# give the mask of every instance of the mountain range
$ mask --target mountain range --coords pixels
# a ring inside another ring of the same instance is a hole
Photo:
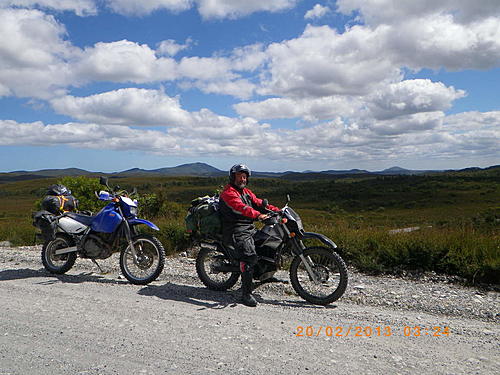
[[[35,171],[16,171],[4,173],[0,173],[0,182],[14,181],[43,178],[70,176],[95,176],[106,175],[110,177],[157,176],[188,176],[215,177],[226,176],[228,172],[216,168],[205,163],[197,162],[170,167],[148,170],[139,168],[135,168],[119,172],[108,173],[87,171],[82,169],[75,168],[59,169],[46,169]],[[445,172],[442,170],[409,170],[395,166],[381,171],[371,171],[357,169],[343,170],[308,171],[298,172],[294,171],[278,172],[252,172],[252,177],[268,177],[298,180],[318,178],[332,178],[332,174],[338,177],[360,176],[387,175],[410,175]],[[457,171],[471,171],[484,169],[473,167]],[[485,169],[498,168],[499,166],[484,168]]]

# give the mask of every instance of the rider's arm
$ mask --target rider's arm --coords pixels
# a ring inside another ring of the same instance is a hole
[[[257,198],[255,194],[251,191],[248,189],[246,192],[250,197],[254,205],[255,205],[258,207],[267,208],[265,209],[271,210],[277,212],[281,211],[280,210],[279,208],[269,204],[265,207],[263,207],[263,200],[259,198]]]

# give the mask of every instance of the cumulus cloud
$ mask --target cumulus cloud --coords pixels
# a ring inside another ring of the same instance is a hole
[[[2,42],[0,46],[0,92],[7,93],[22,97],[46,98],[52,96],[55,92],[60,94],[64,93],[64,88],[71,83],[72,79],[70,64],[75,54],[76,50],[70,43],[64,40],[66,33],[64,26],[57,22],[54,17],[37,10],[15,9],[0,9],[0,35],[2,35]]]
[[[359,11],[364,21],[371,25],[401,23],[413,18],[425,20],[429,15],[444,14],[452,14],[455,21],[461,23],[467,23],[494,16],[500,16],[500,8],[497,0],[483,0],[479,1],[461,0],[442,0],[438,1],[430,0],[409,1],[391,0],[337,0],[337,10],[342,13],[346,14],[350,14],[354,11]]]
[[[140,15],[146,15],[158,10],[163,9],[170,11],[177,12],[184,11],[191,8],[192,4],[192,0],[150,0],[146,1],[128,0],[105,0],[108,7],[115,12],[121,14],[133,16]]]
[[[193,42],[192,39],[188,38],[185,43],[186,44],[179,44],[174,40],[171,39],[165,40],[159,43],[157,48],[156,50],[156,54],[162,56],[173,56],[183,50],[188,49]]]
[[[260,11],[276,12],[291,8],[297,3],[297,0],[275,0],[271,1],[265,0],[254,0],[250,1],[246,0],[150,0],[146,1],[126,0],[106,0],[108,7],[117,13],[127,15],[146,15],[158,10],[164,9],[169,11],[176,12],[186,11],[196,5],[201,16],[205,19],[211,19],[238,18]]]
[[[308,96],[317,97],[338,94],[365,94],[381,84],[385,84],[399,81],[401,77],[401,71],[386,55],[380,53],[381,35],[385,33],[383,29],[374,31],[361,27],[354,27],[348,32],[341,34],[327,26],[315,27],[309,25],[300,37],[282,42],[271,44],[266,52],[269,60],[269,69],[259,92],[266,95],[283,95],[295,97],[303,97]]]
[[[416,154],[421,158],[441,158],[494,157],[498,155],[498,140],[500,136],[500,111],[483,113],[466,113],[445,117],[441,113],[412,115],[414,124],[420,127],[419,131],[405,132],[394,131],[397,127],[395,120],[389,120],[390,127],[367,129],[352,123],[347,123],[340,118],[313,126],[299,129],[275,130],[250,118],[236,119],[217,115],[207,109],[192,114],[191,121],[185,125],[171,128],[164,132],[131,128],[126,126],[105,125],[92,123],[73,123],[46,125],[41,122],[21,123],[9,120],[0,120],[0,145],[26,145],[49,146],[62,144],[82,148],[105,148],[119,150],[137,150],[164,155],[201,155],[224,153],[228,156],[255,157],[265,154],[268,160],[281,160],[285,158],[299,161],[326,161],[335,159],[337,163],[354,163],[373,160],[393,163]],[[402,121],[398,126],[405,126]]]
[[[19,123],[9,120],[0,120],[0,129],[4,135],[0,140],[0,145],[22,145],[45,146],[55,146],[63,144],[72,147],[96,149],[131,150],[165,153],[174,152],[179,148],[175,139],[165,133],[157,131],[135,129],[121,126],[75,123],[56,124],[46,125],[41,122],[25,123]]]
[[[354,116],[363,107],[363,103],[359,97],[338,95],[318,98],[272,98],[257,102],[243,102],[233,105],[238,114],[252,117],[259,120],[268,119],[288,119],[299,118],[311,122],[326,120],[338,117],[347,117]]]
[[[298,0],[276,0],[272,1],[264,0],[254,0],[250,1],[246,0],[196,0],[198,6],[198,10],[204,19],[219,18],[238,18],[255,12],[262,11],[277,12],[294,7]]]
[[[414,80],[406,80],[381,87],[369,94],[364,96],[336,95],[317,98],[273,98],[258,102],[242,102],[233,106],[240,115],[250,116],[257,119],[298,118],[311,122],[331,119],[339,116],[353,119],[369,117],[378,120],[386,120],[391,118],[425,112],[445,111],[451,107],[453,101],[466,95],[463,90],[457,90],[453,87],[447,87],[440,82],[432,82],[427,79],[418,79]]]
[[[315,19],[320,18],[324,16],[331,11],[329,7],[320,5],[321,4],[316,4],[313,8],[306,12],[305,16],[303,17],[306,19]]]
[[[133,126],[148,125],[177,126],[187,123],[189,119],[189,113],[181,108],[178,98],[173,98],[166,95],[161,91],[132,88],[126,88],[86,97],[65,96],[51,101],[53,108],[59,113],[72,117],[81,121],[108,124],[129,125]]]
[[[439,111],[431,112],[418,113],[402,117],[392,118],[384,120],[369,121],[371,122],[368,126],[370,130],[379,135],[386,135],[390,136],[395,135],[419,132],[426,130],[431,130],[439,127],[442,123],[444,117],[444,113]]]
[[[3,0],[0,7],[4,7],[11,6],[29,8],[37,7],[50,9],[58,11],[71,11],[75,13],[79,16],[88,16],[97,14],[97,8],[94,0]]]
[[[83,52],[81,58],[75,66],[75,70],[78,76],[91,80],[99,81],[130,82],[140,83],[164,80],[175,79],[177,75],[176,68],[176,61],[170,58],[157,58],[154,51],[147,44],[140,44],[125,40],[108,43],[101,42],[92,47],[87,47]]]
[[[399,116],[425,112],[443,111],[450,108],[454,100],[464,97],[466,93],[462,90],[457,90],[453,87],[446,87],[442,82],[433,82],[427,79],[417,79],[415,80],[407,80],[389,85],[369,95],[366,99],[368,108],[375,119],[382,120],[388,119]]]
[[[179,144],[183,144],[187,152],[195,150],[224,149],[228,148],[236,150],[246,142],[252,145],[259,142],[256,138],[263,138],[265,132],[269,129],[269,125],[259,123],[253,118],[234,118],[218,115],[207,109],[191,112],[182,109],[178,99],[170,97],[160,90],[134,89],[130,88],[117,90],[87,97],[78,97],[68,96],[52,100],[51,104],[58,113],[70,116],[82,121],[95,124],[106,125],[136,126],[140,125],[157,126],[169,126],[168,134],[176,139]],[[209,145],[213,143],[218,146]]]

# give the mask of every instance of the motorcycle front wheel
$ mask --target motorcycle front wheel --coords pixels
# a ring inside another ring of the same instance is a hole
[[[55,251],[59,249],[70,247],[70,241],[66,238],[59,235],[53,240],[45,242],[42,248],[41,255],[42,262],[46,270],[54,274],[63,274],[72,268],[76,260],[77,256],[76,252],[72,252],[64,254],[58,255],[55,254]]]
[[[309,271],[302,258],[298,256],[293,259],[290,269],[290,277],[291,283],[294,289],[302,298],[311,303],[321,305],[326,305],[337,300],[342,296],[346,289],[348,280],[347,268],[342,258],[335,252],[331,249],[323,247],[310,247],[303,250],[303,255],[309,266]],[[313,276],[308,272],[312,270]]]
[[[196,270],[199,278],[208,289],[219,291],[224,291],[233,287],[239,279],[239,272],[224,272],[217,270],[217,267],[226,266],[230,266],[230,260],[221,252],[215,249],[203,247],[200,250],[196,259]]]
[[[120,267],[123,275],[133,284],[140,285],[144,285],[156,280],[164,268],[165,258],[165,252],[161,243],[156,237],[145,234],[141,234],[132,239],[133,245],[137,255],[135,259],[129,244],[120,254]]]

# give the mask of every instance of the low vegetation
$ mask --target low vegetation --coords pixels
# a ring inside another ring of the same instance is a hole
[[[318,180],[252,179],[251,187],[260,196],[279,206],[284,204],[288,193],[291,197],[291,206],[302,215],[306,230],[325,234],[336,242],[348,263],[365,272],[378,272],[433,271],[462,277],[473,283],[482,282],[500,283],[500,271],[500,168],[490,170],[415,176],[395,176],[335,178],[325,178]],[[110,182],[128,190],[135,186],[139,190],[140,215],[156,223],[161,229],[157,235],[169,254],[185,250],[189,245],[189,239],[185,232],[184,219],[191,200],[198,196],[217,193],[226,182],[225,178],[167,177],[144,178],[144,177],[110,179]],[[17,245],[32,244],[34,239],[34,229],[31,225],[31,212],[35,210],[48,184],[59,182],[69,187],[80,201],[80,210],[97,211],[103,205],[94,197],[94,190],[101,190],[97,179],[85,177],[66,177],[61,179],[32,180],[0,184],[0,195],[3,203],[0,209],[0,241],[8,240]]]

